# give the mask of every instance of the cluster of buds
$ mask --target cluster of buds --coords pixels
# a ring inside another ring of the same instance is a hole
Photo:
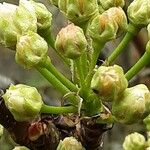
[[[63,55],[68,58],[73,59],[75,59],[81,56],[82,53],[86,50],[87,46],[87,42],[85,37],[84,34],[83,30],[79,27],[74,25],[75,24],[71,24],[69,25],[64,28],[63,27],[59,33],[58,33],[55,44],[56,49]]]
[[[97,70],[93,77],[91,82],[91,86],[92,90],[100,96],[101,100],[106,101],[113,101],[117,99],[120,94],[126,89],[128,85],[128,81],[127,80],[125,77],[123,70],[120,66],[116,65],[112,66],[108,66],[110,67],[103,66],[100,66]]]
[[[124,150],[145,150],[145,146],[146,148],[145,143],[146,143],[145,138],[144,136],[140,134],[135,132],[136,133],[133,133],[127,136],[126,137],[124,142],[123,145]]]
[[[122,32],[126,31],[127,25],[127,19],[125,14],[121,7],[113,7],[109,9],[101,14],[98,15],[94,17],[94,18],[89,24],[87,31],[89,35],[90,35],[92,39],[97,41],[100,42],[104,43],[110,40],[117,38]]]
[[[28,121],[32,120],[38,116],[40,112],[43,102],[41,96],[38,92],[36,88],[21,84],[17,84],[19,85],[10,85],[9,89],[7,89],[5,94],[2,96],[5,102],[6,107],[7,107],[17,121]]]
[[[42,60],[47,53],[48,47],[46,41],[41,37],[37,34],[37,32],[48,30],[51,26],[52,15],[42,3],[37,3],[31,0],[30,1],[24,0],[20,0],[19,2],[19,6],[14,5],[10,4],[4,3],[0,5],[0,32],[0,43],[5,45],[5,46],[11,48],[9,49],[17,50],[16,55],[16,61],[20,64],[24,66],[24,68],[30,68],[35,65]]]

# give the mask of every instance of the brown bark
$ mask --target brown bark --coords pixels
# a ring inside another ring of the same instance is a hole
[[[55,116],[42,114],[40,118],[39,119],[32,122],[16,122],[12,115],[6,107],[2,98],[0,100],[0,124],[2,124],[8,131],[15,142],[21,145],[23,145],[31,149],[32,150],[56,150],[56,148],[61,138],[63,140],[65,137],[72,136],[76,137],[82,144],[87,150],[100,150],[102,149],[103,137],[103,133],[109,129],[106,124],[97,124],[94,122],[96,121],[91,118],[79,118],[78,115],[63,115]]]

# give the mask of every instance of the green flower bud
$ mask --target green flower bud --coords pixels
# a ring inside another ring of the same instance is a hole
[[[75,24],[71,24],[66,27],[61,29],[62,30],[58,33],[55,44],[56,49],[66,57],[71,59],[75,59],[81,56],[82,52],[86,50],[87,46],[87,42],[85,37],[84,34],[83,30],[79,27],[74,25]]]
[[[84,22],[88,21],[91,17],[97,13],[98,13],[98,7],[97,0],[78,0],[74,1],[70,0],[59,0],[58,3],[58,5],[61,11],[68,19],[76,24],[84,23]]]
[[[130,22],[136,26],[140,27],[144,27],[148,25],[149,22],[150,24],[150,1],[148,0],[134,0],[129,6],[127,11],[129,20],[130,20]]]
[[[79,142],[73,137],[66,137],[63,141],[61,140],[57,148],[57,150],[85,150],[82,146],[80,142]]]
[[[112,7],[103,13],[96,16],[89,24],[87,31],[91,37],[93,39],[102,42],[106,42],[110,40],[114,39],[118,36],[123,32],[126,30],[127,26],[127,19],[125,14],[122,8]]]
[[[0,123],[0,139],[3,134],[4,128]]]
[[[45,6],[41,3],[37,3],[33,1],[31,1],[31,3],[33,6],[35,10],[35,12],[37,16],[37,25],[38,29],[43,29],[41,30],[45,29],[43,30],[48,29],[52,26],[51,25],[52,15]]]
[[[124,150],[145,150],[145,141],[146,143],[144,136],[136,132],[134,133],[133,133],[127,136],[126,137],[124,142],[123,145]]]
[[[15,120],[20,121],[29,121],[33,119],[38,116],[42,106],[43,102],[41,96],[38,92],[36,88],[25,85],[19,84],[17,85],[10,85],[9,89],[6,92],[2,97],[4,98],[5,104],[6,106],[12,114],[14,116]]]
[[[20,37],[17,43],[16,48],[16,54],[15,58],[17,63],[21,65],[25,68],[29,69],[33,67],[46,60],[47,58],[48,45],[47,44],[45,40],[36,33],[30,31],[25,35]]]
[[[118,97],[118,100],[114,101],[113,105],[112,106],[112,113],[116,118],[117,121],[121,123],[132,124],[130,123],[135,123],[141,120],[145,117],[145,113],[146,113],[148,108],[147,104],[149,105],[150,98],[149,95],[149,91],[145,85],[144,84],[140,84],[133,87],[129,88],[126,89],[120,97]]]
[[[124,7],[125,3],[125,1],[123,0],[97,0],[98,2],[99,8],[99,12],[102,13],[106,10],[107,10],[112,7]]]
[[[149,115],[143,120],[145,125],[146,125],[146,128],[149,132],[150,130],[150,115]]]
[[[12,49],[15,49],[17,41],[17,34],[18,34],[17,30],[14,25],[13,22],[13,16],[17,9],[17,6],[12,4],[4,3],[2,4],[0,4],[0,44],[2,44]]]
[[[58,6],[58,1],[60,0],[49,0],[51,4],[56,5],[54,6]]]
[[[16,27],[20,33],[20,34],[24,34],[29,31],[31,31],[36,32],[37,30],[37,19],[34,7],[33,6],[30,1],[24,0],[20,0],[19,4],[19,8],[18,6],[16,13],[14,14],[13,21]]]
[[[12,150],[29,150],[27,147],[23,146],[17,146]]]
[[[120,66],[116,65],[112,66],[108,66],[110,67],[103,66],[100,66],[94,75],[91,82],[91,87],[98,95],[99,93],[100,98],[104,101],[111,101],[116,100],[121,93],[126,89],[128,85],[128,81],[127,80],[125,77],[123,70]]]

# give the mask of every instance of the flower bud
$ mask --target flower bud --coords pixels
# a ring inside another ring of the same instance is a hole
[[[16,11],[17,7],[16,5],[5,3],[1,4],[0,5],[0,44],[2,44],[9,48],[14,49],[15,49],[17,41],[17,34],[18,34],[17,30],[14,25],[13,22],[13,16]]]
[[[125,3],[125,1],[123,0],[98,0],[99,10],[100,13],[102,13],[106,10],[107,10],[112,7],[124,7]]]
[[[18,6],[17,10],[14,15],[13,20],[14,23],[16,27],[20,33],[21,35],[27,33],[25,32],[31,31],[36,32],[37,30],[37,19],[34,7],[33,6],[30,1],[24,0],[20,0],[19,4],[19,8]]]
[[[144,27],[148,25],[149,22],[150,24],[150,4],[149,0],[134,0],[129,6],[127,12],[129,20],[131,23],[138,27]]]
[[[94,75],[91,82],[91,88],[100,96],[101,100],[106,101],[111,101],[116,100],[121,93],[127,88],[128,84],[128,82],[126,78],[125,77],[123,70],[120,66],[116,65],[112,66],[108,66],[110,67],[103,66],[100,66]]]
[[[17,63],[21,65],[25,68],[29,69],[33,67],[46,60],[47,58],[48,45],[47,44],[45,40],[36,33],[30,31],[25,35],[20,37],[17,43],[16,48],[16,54],[15,58]]]
[[[29,121],[33,119],[38,116],[42,106],[43,102],[41,96],[38,92],[36,88],[21,84],[17,84],[19,85],[10,85],[9,89],[7,89],[5,94],[2,96],[4,99],[6,107],[7,107],[17,121]]]
[[[84,34],[83,30],[79,27],[74,25],[75,24],[71,24],[66,27],[61,29],[62,30],[58,33],[55,44],[56,49],[66,57],[71,59],[75,59],[81,56],[82,52],[86,50],[87,46],[87,42],[85,37]]]
[[[34,7],[37,18],[37,25],[38,29],[43,29],[41,30],[45,29],[43,30],[48,29],[52,26],[51,25],[52,15],[45,6],[41,3],[37,3],[33,1],[31,1],[31,3],[33,6]]]
[[[113,105],[112,106],[112,113],[116,118],[117,121],[121,123],[132,124],[130,123],[135,123],[141,120],[145,117],[145,113],[147,112],[148,106],[146,106],[147,104],[149,105],[150,98],[149,95],[150,94],[148,89],[147,88],[144,84],[140,84],[133,87],[129,88],[126,89],[120,97],[118,97],[118,100],[114,101]]]
[[[71,21],[76,24],[84,23],[84,22],[88,21],[91,17],[97,13],[98,13],[98,7],[97,0],[78,0],[74,1],[70,0],[59,0],[58,3],[59,8],[64,15]]]
[[[104,43],[110,40],[114,39],[118,36],[123,32],[126,30],[127,26],[127,19],[125,14],[122,8],[112,7],[103,13],[96,16],[89,24],[87,31],[93,40],[96,40],[100,42],[104,42]]]
[[[60,0],[49,0],[51,4],[56,5],[54,6],[58,6],[58,1]]]
[[[27,147],[23,146],[17,146],[12,150],[29,150]]]
[[[145,150],[145,141],[146,143],[144,136],[136,132],[134,133],[133,133],[127,136],[126,137],[124,142],[123,145],[124,150]]]
[[[57,150],[85,150],[82,146],[80,142],[79,142],[73,137],[66,137],[63,141],[61,140],[57,148]]]

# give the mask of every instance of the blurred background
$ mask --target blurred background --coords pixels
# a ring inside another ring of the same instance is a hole
[[[37,87],[41,93],[45,102],[51,104],[56,105],[60,103],[60,98],[61,98],[59,94],[37,71],[33,70],[25,70],[17,64],[15,62],[15,55],[14,51],[12,51],[1,46],[0,49],[0,88],[5,88],[11,83],[21,83],[26,84]],[[122,144],[126,135],[133,132],[137,131],[145,135],[145,129],[143,123],[139,124],[131,125],[131,126],[116,124],[114,125],[113,129],[107,132],[104,137],[104,150],[122,150]],[[145,45],[147,41],[147,33],[146,29],[142,29],[142,30],[127,47],[126,49],[115,62],[120,65],[124,68],[125,72],[132,66],[145,51]],[[49,4],[48,0],[41,0],[41,2],[45,4],[49,10],[53,15],[52,30],[54,35],[56,35],[60,29],[66,25],[67,23],[66,19],[62,15],[57,8]],[[143,83],[150,87],[150,70],[149,66],[146,67],[130,82],[130,86],[140,83]],[[54,65],[65,75],[69,78],[71,78],[69,68],[63,64],[59,58],[51,48],[49,50],[49,54],[51,58]],[[14,146],[13,142],[5,130],[3,135],[0,139],[0,150],[11,150]],[[122,38],[121,36],[120,38],[114,41],[108,43],[105,47],[102,54],[98,60],[105,60],[110,52],[116,47]],[[18,4],[19,0],[0,0],[0,2],[6,2],[16,4]],[[126,0],[126,7],[132,1]]]

